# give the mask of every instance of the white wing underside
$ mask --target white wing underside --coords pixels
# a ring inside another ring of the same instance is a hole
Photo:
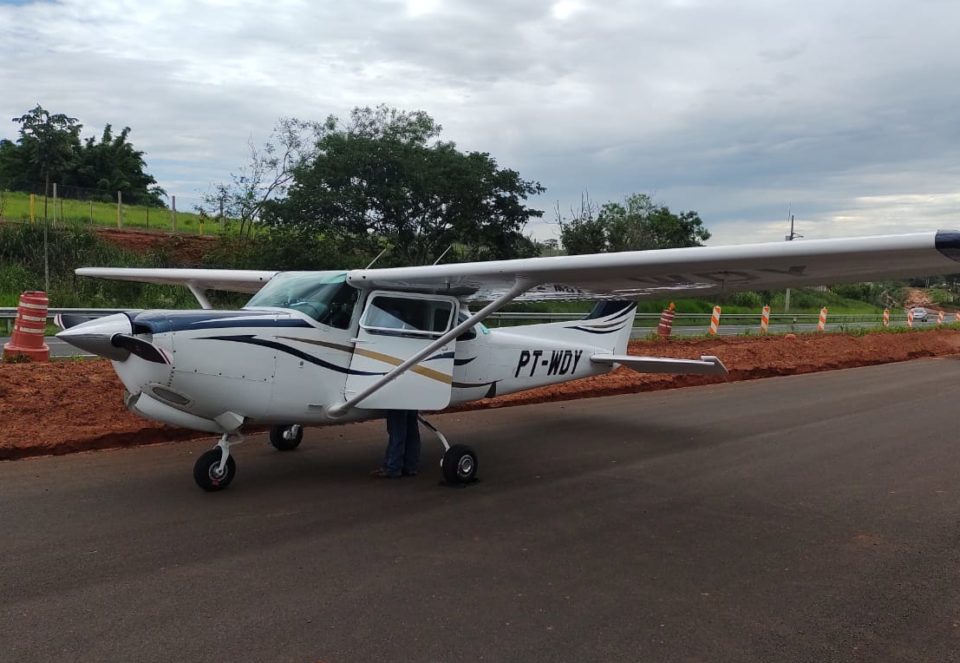
[[[77,269],[76,274],[82,276],[170,285],[192,286],[201,290],[219,290],[232,292],[251,293],[258,292],[278,271],[214,269],[141,268],[86,267]]]
[[[514,289],[518,282],[530,287],[516,301],[624,298],[635,299],[709,295],[751,290],[760,290],[960,273],[960,231],[932,231],[924,233],[712,247],[701,247],[587,255],[350,271],[347,276],[348,283],[360,289],[381,289],[450,294],[471,301],[491,301]],[[278,272],[271,271],[139,268],[80,268],[76,273],[85,276],[180,285],[202,290],[210,289],[255,293]]]

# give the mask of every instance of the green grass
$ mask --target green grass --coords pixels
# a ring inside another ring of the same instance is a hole
[[[55,206],[53,198],[48,198],[47,219],[56,223],[79,223],[114,228],[118,227],[117,204],[66,199],[58,199]],[[171,210],[163,208],[150,208],[141,206],[123,205],[121,211],[121,228],[173,231],[173,220]],[[0,192],[0,219],[31,223],[30,194],[15,192]],[[176,214],[176,232],[201,234],[200,218],[198,214],[178,210]],[[43,196],[35,196],[33,223],[42,225],[44,202]],[[214,234],[220,232],[219,224],[214,220],[208,219],[203,225],[202,234]],[[228,220],[225,228],[227,233],[236,231],[236,224]]]

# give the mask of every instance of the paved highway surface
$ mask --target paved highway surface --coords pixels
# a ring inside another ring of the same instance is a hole
[[[463,490],[438,486],[438,445],[425,440],[423,473],[417,478],[392,481],[367,478],[382,452],[385,435],[380,422],[311,431],[297,452],[276,453],[257,435],[236,450],[240,468],[235,484],[220,494],[204,494],[192,483],[191,464],[209,441],[0,463],[0,659],[7,661],[137,660],[362,661],[943,661],[960,659],[960,455],[955,432],[960,361],[942,359],[687,389],[433,417],[449,438],[478,448],[482,481]]]

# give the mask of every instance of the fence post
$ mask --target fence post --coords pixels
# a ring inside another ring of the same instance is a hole
[[[58,192],[57,183],[52,183],[53,205],[53,224],[56,225],[57,218],[58,198]]]
[[[93,206],[93,200],[89,201],[89,216],[90,224],[92,225],[96,222],[94,221]]]
[[[175,233],[176,231],[176,197],[174,194],[171,198],[172,202],[171,216],[172,222],[172,232]]]
[[[35,224],[35,202],[36,198],[35,194],[30,193],[29,202],[30,224]]]
[[[122,228],[122,192],[118,190],[117,195],[117,229]]]
[[[146,228],[149,229],[150,225],[150,208],[148,205],[146,208]]]

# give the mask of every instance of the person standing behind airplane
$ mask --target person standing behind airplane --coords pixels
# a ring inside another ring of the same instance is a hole
[[[388,436],[388,441],[383,465],[372,472],[372,476],[379,478],[399,478],[403,476],[413,476],[417,475],[421,446],[421,442],[419,429],[418,414],[417,410],[387,410],[386,417]]]

